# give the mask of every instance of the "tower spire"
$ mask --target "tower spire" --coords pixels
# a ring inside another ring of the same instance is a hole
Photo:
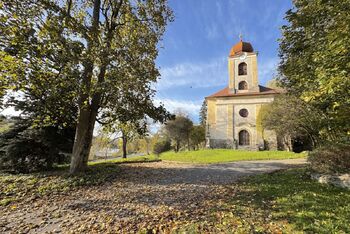
[[[239,35],[240,41],[242,41],[242,37],[243,37],[241,32]]]

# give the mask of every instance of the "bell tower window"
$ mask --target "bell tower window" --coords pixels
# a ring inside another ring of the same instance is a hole
[[[247,75],[247,64],[244,62],[243,62],[239,64],[238,67],[238,75]]]
[[[241,81],[240,83],[239,81],[238,88],[240,90],[247,90],[248,89],[248,85],[246,81]]]

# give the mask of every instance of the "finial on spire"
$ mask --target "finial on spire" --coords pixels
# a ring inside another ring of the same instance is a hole
[[[240,41],[242,41],[242,37],[243,37],[241,32],[239,35]]]

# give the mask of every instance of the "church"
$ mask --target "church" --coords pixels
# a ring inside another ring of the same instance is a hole
[[[262,106],[272,102],[276,96],[280,94],[280,91],[259,85],[258,74],[258,65],[257,60],[258,54],[249,42],[243,42],[242,39],[231,48],[228,59],[228,85],[223,89],[207,97],[206,96],[207,110],[206,137],[206,146],[212,148],[227,148],[253,150],[266,149],[277,149],[277,136],[273,131],[263,130],[259,121],[259,112]]]

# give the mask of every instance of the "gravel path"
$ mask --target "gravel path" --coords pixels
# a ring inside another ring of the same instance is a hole
[[[66,193],[59,193],[37,198],[29,198],[13,206],[0,207],[0,233],[133,233],[142,230],[148,233],[152,230],[171,231],[175,227],[183,226],[189,223],[200,223],[210,221],[211,210],[215,209],[226,201],[234,196],[236,187],[234,182],[243,176],[269,172],[307,163],[302,159],[288,160],[250,161],[207,165],[198,165],[167,162],[127,164],[121,164],[118,177],[101,185],[75,189]]]
[[[162,182],[165,183],[177,181],[175,182],[179,183],[190,183],[213,184],[228,184],[244,176],[270,172],[278,170],[302,165],[307,163],[305,159],[288,159],[284,160],[268,160],[246,161],[242,161],[229,163],[213,164],[200,165],[196,164],[191,164],[164,162],[159,163],[162,167],[167,168],[173,168],[175,171],[179,170],[177,174],[170,177],[166,177],[162,178]],[[150,164],[148,165],[151,167],[154,165]]]

